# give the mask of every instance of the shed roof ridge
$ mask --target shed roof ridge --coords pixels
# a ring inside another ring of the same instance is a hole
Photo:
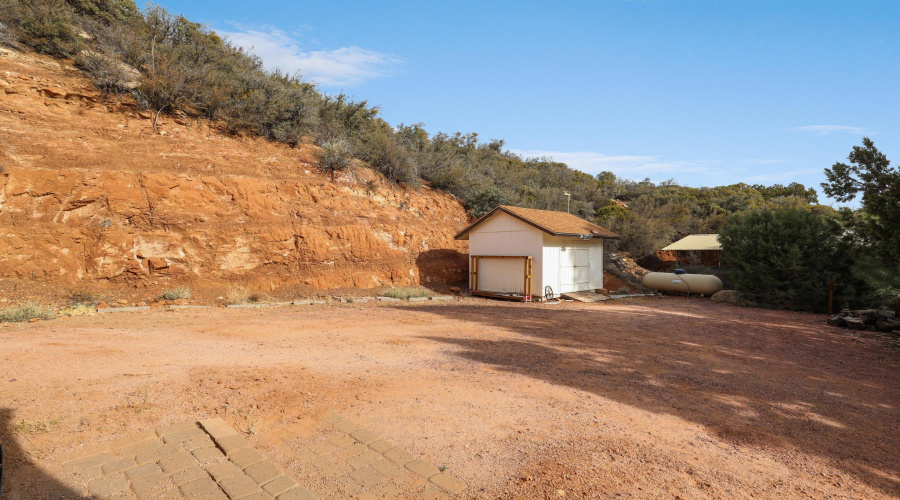
[[[595,237],[608,238],[620,238],[618,235],[607,229],[568,212],[563,212],[531,208],[519,207],[508,205],[499,205],[455,235],[455,239],[464,239],[468,233],[481,223],[498,212],[502,211],[519,220],[545,232],[552,236],[583,235],[588,234]]]

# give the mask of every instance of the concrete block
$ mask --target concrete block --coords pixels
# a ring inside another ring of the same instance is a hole
[[[149,498],[155,494],[160,493],[164,490],[171,488],[171,484],[167,475],[161,472],[155,472],[132,480],[131,487],[135,494],[141,499],[145,499]]]
[[[376,441],[379,439],[379,436],[372,432],[363,428],[361,428],[349,434],[353,437],[353,438],[362,443],[367,445]]]
[[[430,298],[430,300],[435,301],[448,301],[453,300],[453,296],[434,296]]]
[[[430,299],[427,297],[410,297],[408,300],[412,302],[416,302],[427,301]]]
[[[215,480],[220,482],[225,478],[237,475],[243,475],[242,471],[232,463],[228,461],[223,461],[210,464],[206,466],[206,470]]]
[[[227,455],[237,450],[250,447],[249,443],[242,435],[231,435],[215,439],[217,447],[223,451]]]
[[[158,492],[155,492],[148,497],[147,500],[182,500],[184,497],[179,493],[177,489],[173,489],[169,488]]]
[[[211,438],[206,434],[204,433],[200,436],[194,437],[182,443],[182,446],[191,451],[202,448],[214,447],[215,445]]]
[[[370,467],[365,467],[353,471],[349,473],[349,476],[361,484],[365,487],[372,487],[386,480],[388,478]]]
[[[257,491],[247,496],[241,497],[240,500],[272,500],[272,496],[268,494],[261,491]]]
[[[199,463],[204,465],[224,460],[225,456],[217,447],[204,447],[191,450],[192,454]]]
[[[203,419],[199,421],[200,426],[214,439],[218,439],[223,437],[240,434],[236,430],[220,418]]]
[[[229,500],[225,494],[213,480],[207,476],[181,485],[179,489],[183,495],[189,498],[202,498],[205,500]]]
[[[203,478],[207,478],[208,474],[200,467],[195,465],[195,466],[187,468],[170,475],[171,482],[177,486],[179,486]]]
[[[318,498],[311,492],[307,489],[301,486],[297,487],[279,495],[276,498],[276,500],[318,500]]]
[[[266,303],[254,303],[252,304],[229,304],[224,307],[234,309],[253,308],[266,308],[271,306]]]
[[[180,446],[174,443],[170,443],[158,447],[149,451],[136,455],[136,460],[138,464],[141,464],[149,462],[154,462],[164,457],[178,452],[182,450]]]
[[[363,452],[346,460],[347,465],[355,469],[361,468],[370,465],[377,460],[382,459],[382,455],[368,449]]]
[[[167,425],[156,429],[156,432],[159,437],[164,437],[168,435],[174,434],[179,432],[186,431],[198,428],[196,423],[192,421],[187,422],[183,422]]]
[[[173,442],[178,443],[194,438],[199,437],[205,437],[206,433],[196,426],[195,428],[188,430],[177,432],[164,436],[163,439],[164,443],[169,443]]]
[[[102,453],[96,455],[90,456],[76,460],[66,465],[73,468],[86,469],[94,467],[99,467],[115,459],[110,453]]]
[[[336,421],[332,424],[335,428],[341,431],[349,434],[358,430],[362,428],[359,426],[348,420],[342,418]]]
[[[124,474],[114,474],[116,475],[106,476],[90,481],[88,485],[88,490],[91,495],[99,497],[111,496],[111,495],[122,492],[128,489],[129,485],[128,481]]]
[[[261,486],[263,490],[271,495],[277,496],[299,485],[289,476],[281,476]]]
[[[158,462],[163,471],[170,474],[195,466],[197,463],[191,454],[186,451],[182,451],[162,458]]]
[[[245,449],[240,449],[232,453],[228,458],[238,467],[242,469],[245,469],[253,465],[261,462],[265,460],[265,456],[263,454],[252,448],[243,448]]]
[[[243,474],[231,476],[218,481],[219,485],[230,498],[237,499],[242,498],[261,491],[257,483],[247,476]]]
[[[162,441],[158,438],[154,432],[154,438],[152,439],[143,441],[115,450],[115,453],[120,456],[131,455],[140,455],[161,448],[163,445]]]
[[[395,464],[403,466],[415,459],[416,457],[408,453],[404,450],[398,447],[396,447],[391,449],[384,452],[383,456]]]
[[[265,460],[244,469],[244,473],[259,485],[267,483],[283,475],[283,471],[272,462],[268,460]]]
[[[394,445],[382,439],[380,439],[368,444],[369,448],[378,453],[383,453],[388,450],[394,447]]]
[[[149,310],[151,306],[136,306],[132,307],[127,307],[107,308],[97,309],[97,313],[110,313],[133,312],[138,311]]]
[[[417,458],[404,465],[407,469],[425,478],[429,478],[434,475],[440,472],[439,468],[428,462]]]
[[[123,458],[119,458],[106,463],[101,467],[102,473],[106,475],[124,471],[136,465],[134,458],[130,457]]]
[[[108,445],[109,450],[114,451],[147,441],[152,440],[156,440],[158,437],[156,433],[152,431],[147,431],[114,440],[109,442]]]
[[[358,442],[357,440],[352,437],[348,434],[340,433],[328,438],[328,442],[339,448],[345,447]]]
[[[133,481],[138,478],[155,473],[161,472],[160,468],[157,464],[153,463],[147,463],[127,470],[126,469],[125,474],[128,479]]]
[[[429,481],[436,485],[444,491],[452,495],[457,493],[466,488],[466,483],[451,475],[446,473],[439,473],[429,478]]]
[[[372,468],[384,475],[392,478],[404,474],[405,470],[399,466],[386,459],[382,459],[376,461],[371,464]]]

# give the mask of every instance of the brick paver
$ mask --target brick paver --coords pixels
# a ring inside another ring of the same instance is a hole
[[[301,484],[312,484],[313,492],[320,498],[350,499],[417,498],[434,498],[445,499],[465,487],[464,483],[420,457],[381,438],[375,432],[345,418],[335,412],[328,411],[319,421],[315,433],[291,442],[290,448],[300,450],[295,457],[302,471]]]
[[[219,418],[169,424],[159,428],[83,449],[61,468],[66,477],[67,486],[97,499],[128,498],[143,500],[178,500],[187,498],[209,500],[314,500],[320,497],[353,499],[409,497],[422,498],[446,498],[463,490],[465,483],[423,459],[381,438],[375,433],[333,412],[327,412],[314,434],[297,450],[295,459],[301,464],[300,470],[317,480],[315,493],[304,487],[251,445],[243,435]]]

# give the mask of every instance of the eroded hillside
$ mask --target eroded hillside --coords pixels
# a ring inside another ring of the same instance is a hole
[[[104,98],[76,69],[50,58],[0,49],[0,241],[0,278],[37,280],[65,284],[106,282],[151,285],[179,282],[227,282],[237,280],[269,289],[303,284],[318,289],[459,281],[465,277],[465,244],[453,240],[453,234],[466,223],[466,214],[459,202],[447,193],[425,187],[418,191],[388,185],[381,176],[360,165],[353,175],[331,179],[317,172],[312,146],[287,147],[257,138],[224,136],[206,122],[161,116],[158,133],[153,131],[150,115],[137,109],[132,100]]]

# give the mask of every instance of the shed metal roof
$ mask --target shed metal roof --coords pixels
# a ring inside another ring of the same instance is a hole
[[[722,250],[721,245],[718,240],[719,234],[697,234],[693,235],[689,235],[663,248],[664,251],[689,251],[712,250]]]
[[[481,223],[500,211],[504,212],[553,236],[568,236],[591,235],[598,238],[620,238],[620,236],[609,230],[568,213],[508,206],[498,206],[490,212],[471,224],[455,235],[455,239],[463,240],[468,239],[468,233]]]

